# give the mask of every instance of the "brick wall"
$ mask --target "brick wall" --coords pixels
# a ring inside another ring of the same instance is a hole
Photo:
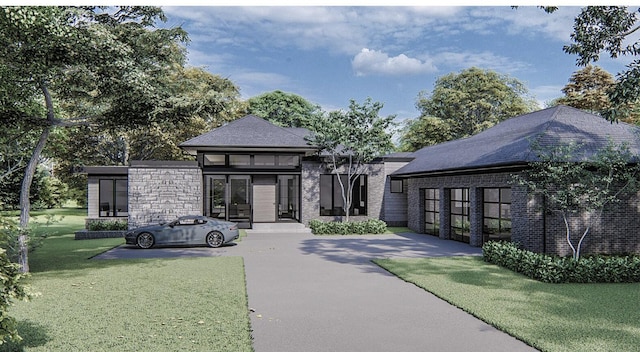
[[[300,221],[306,225],[313,219],[319,219],[325,221],[338,221],[342,217],[332,216],[320,216],[320,175],[329,173],[321,162],[305,161],[302,164],[302,192],[301,217]],[[350,216],[350,220],[382,219],[383,213],[383,199],[385,191],[386,177],[383,163],[377,163],[373,164],[369,164],[367,171],[363,174],[367,175],[367,215]]]
[[[440,238],[449,239],[449,212],[450,201],[448,188],[469,188],[470,200],[471,246],[479,246],[482,242],[482,225],[483,217],[482,188],[512,187],[511,209],[512,227],[512,241],[520,243],[524,248],[534,251],[562,255],[571,255],[571,250],[566,240],[565,224],[561,216],[544,210],[542,197],[528,194],[524,188],[510,183],[512,178],[510,173],[496,173],[492,174],[464,175],[416,178],[408,180],[408,227],[419,233],[424,233],[424,188],[436,188],[440,190]],[[593,225],[582,246],[582,254],[597,253],[640,253],[640,237],[637,233],[640,228],[640,194],[625,200],[619,204],[608,207],[601,217],[595,217]],[[588,218],[584,215],[570,219],[570,225],[574,245],[577,245],[580,235],[585,231],[584,221]]]
[[[145,225],[173,220],[178,216],[189,215],[202,215],[203,199],[202,171],[195,162],[171,162],[163,161],[162,163],[144,162],[132,162],[128,175],[129,179],[128,185],[129,199],[129,229]]]
[[[389,226],[407,226],[407,215],[408,205],[407,198],[408,184],[405,180],[402,193],[392,193],[390,188],[391,184],[389,176],[386,176],[384,188],[383,201],[382,205],[383,213],[381,217]],[[408,163],[409,162],[392,162],[386,161],[384,164],[385,175],[389,175]]]

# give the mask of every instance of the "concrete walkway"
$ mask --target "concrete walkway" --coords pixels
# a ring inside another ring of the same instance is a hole
[[[101,259],[143,257],[219,256],[240,256],[244,258],[251,321],[256,352],[317,351],[475,351],[536,351],[530,347],[410,283],[402,281],[371,262],[375,258],[390,258],[465,255],[480,255],[482,250],[458,242],[441,240],[436,237],[416,234],[357,236],[318,236],[296,233],[257,233],[253,231],[236,245],[219,248],[158,248],[143,250],[122,246],[97,257]]]

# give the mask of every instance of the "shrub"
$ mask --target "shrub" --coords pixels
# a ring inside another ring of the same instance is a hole
[[[484,260],[522,274],[536,280],[549,283],[605,283],[640,282],[640,256],[635,255],[619,256],[608,256],[596,255],[583,257],[576,261],[571,257],[559,257],[536,253],[519,248],[517,244],[509,242],[486,242],[483,247]]]
[[[12,262],[8,257],[5,250],[0,248],[0,287],[3,287],[0,291],[0,345],[9,340],[17,342],[23,339],[18,335],[15,318],[8,316],[8,309],[14,299],[20,299],[24,300],[29,299],[31,295],[27,291],[20,281],[27,275],[20,272],[20,265]]]
[[[371,219],[363,221],[339,222],[326,222],[315,219],[309,222],[309,226],[314,234],[321,235],[337,235],[360,234],[381,234],[385,232],[387,227],[386,222],[376,219]]]
[[[5,251],[5,255],[13,262],[18,262],[20,253],[20,251],[18,239],[20,235],[20,231],[16,222],[10,218],[0,216],[0,247]],[[46,233],[37,233],[34,229],[38,224],[33,224],[28,228],[26,229],[28,241],[27,239],[28,252],[31,252],[42,245],[43,241],[46,237]],[[56,221],[52,217],[48,217],[45,226]]]
[[[128,222],[125,220],[110,220],[108,221],[88,221],[87,226],[87,230],[92,231],[124,231],[128,229]]]

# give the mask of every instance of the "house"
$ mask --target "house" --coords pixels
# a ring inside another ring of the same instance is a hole
[[[536,157],[532,150],[532,142],[550,146],[571,141],[581,142],[591,152],[605,146],[610,140],[629,143],[634,153],[640,154],[638,127],[622,123],[611,123],[598,116],[565,106],[558,106],[509,119],[474,136],[427,147],[413,153],[397,153],[378,158],[367,165],[367,171],[357,180],[349,213],[353,220],[381,219],[391,226],[407,226],[417,232],[480,246],[488,240],[512,240],[532,251],[563,255],[570,254],[561,217],[542,210],[543,201],[512,182],[514,174],[522,172]],[[118,218],[127,219],[131,228],[172,219],[180,215],[199,214],[237,222],[246,228],[262,223],[298,223],[307,225],[311,219],[332,220],[341,218],[345,213],[337,176],[326,169],[317,148],[306,143],[307,129],[280,127],[258,117],[249,115],[182,143],[180,147],[195,157],[195,161],[132,161],[129,167],[88,167],[88,217],[90,221]],[[635,235],[640,223],[640,198],[632,198],[606,213],[583,243],[583,253],[640,253],[640,242]]]
[[[88,177],[88,221],[122,218],[128,220],[130,228],[169,220],[181,215],[198,214],[236,222],[247,229],[257,223],[288,222],[306,224],[312,219],[334,220],[346,214],[337,177],[326,170],[315,146],[309,145],[305,139],[310,131],[300,128],[282,128],[251,114],[182,143],[179,147],[195,157],[196,161],[132,161],[129,167],[84,167]],[[367,172],[357,179],[353,192],[353,203],[349,211],[352,219],[385,218],[396,225],[406,225],[406,212],[394,210],[404,203],[406,209],[406,198],[389,188],[388,174],[405,165],[408,159],[403,153],[380,158],[367,165]],[[385,209],[385,203],[393,206],[394,211]]]
[[[423,148],[412,155],[415,159],[391,174],[391,182],[405,182],[407,187],[407,225],[416,232],[431,234],[441,238],[466,242],[473,246],[480,246],[488,240],[503,239],[518,242],[525,248],[537,252],[566,255],[571,253],[565,238],[565,226],[561,216],[541,210],[542,199],[533,196],[521,187],[512,183],[513,175],[522,171],[536,156],[532,149],[532,143],[549,146],[576,141],[592,152],[607,145],[609,140],[629,143],[632,153],[640,154],[639,127],[621,123],[611,123],[600,117],[566,106],[557,106],[508,119],[474,136]],[[640,203],[637,197],[626,201],[611,211],[605,213],[601,221],[595,225],[583,244],[583,253],[640,253],[640,241],[636,235],[640,225]],[[578,230],[576,224],[572,224],[574,232]]]

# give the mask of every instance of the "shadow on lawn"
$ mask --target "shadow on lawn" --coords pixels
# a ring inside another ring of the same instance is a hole
[[[18,334],[22,337],[22,341],[16,342],[9,341],[1,345],[0,346],[0,351],[5,352],[13,351],[12,352],[24,351],[28,348],[43,346],[52,339],[47,335],[46,330],[42,325],[29,321],[18,321],[17,326]]]

